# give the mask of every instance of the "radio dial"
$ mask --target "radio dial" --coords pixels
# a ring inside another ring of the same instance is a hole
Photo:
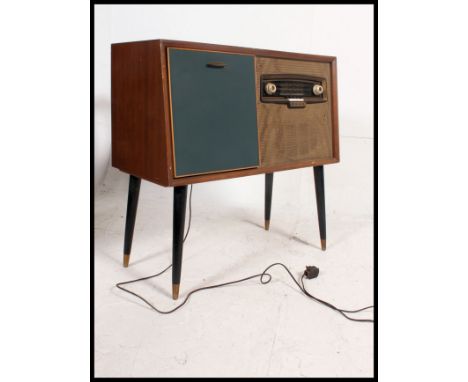
[[[276,85],[273,83],[267,83],[265,86],[265,90],[268,95],[273,95],[276,91]]]
[[[317,84],[313,86],[313,91],[314,95],[318,95],[316,96],[323,94],[323,86]]]

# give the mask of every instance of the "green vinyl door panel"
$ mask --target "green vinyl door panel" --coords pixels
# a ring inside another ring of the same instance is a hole
[[[175,172],[176,177],[254,167],[259,166],[258,138],[256,113],[255,69],[253,56],[169,48],[169,61],[173,136],[174,146]],[[209,63],[222,63],[225,67],[210,67]]]

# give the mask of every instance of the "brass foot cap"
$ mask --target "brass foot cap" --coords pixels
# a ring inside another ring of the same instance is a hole
[[[174,300],[177,300],[179,295],[179,290],[180,284],[173,284],[172,287],[172,295]]]
[[[322,240],[321,241],[321,248],[324,252],[326,249],[326,240],[324,239]]]
[[[124,254],[123,261],[123,265],[124,267],[128,267],[129,263],[130,255],[128,255]]]
[[[265,220],[265,230],[269,230],[270,224],[270,220]]]

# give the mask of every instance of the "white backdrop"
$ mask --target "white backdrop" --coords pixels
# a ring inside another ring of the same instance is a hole
[[[111,148],[110,85],[110,43],[161,38],[305,53],[337,56],[340,135],[371,138],[373,134],[373,32],[373,8],[368,5],[353,6],[334,5],[173,5],[96,5],[95,12],[95,182],[97,187],[102,181],[110,162]]]

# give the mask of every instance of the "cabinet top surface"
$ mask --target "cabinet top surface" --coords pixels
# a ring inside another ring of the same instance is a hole
[[[206,43],[175,40],[155,39],[153,40],[144,40],[113,43],[112,46],[126,44],[137,44],[146,43],[159,44],[161,48],[165,48],[169,47],[191,49],[210,50],[224,52],[235,52],[267,57],[280,57],[292,59],[331,62],[336,61],[336,56],[330,56],[304,53],[280,51],[274,50],[269,50],[254,48],[225,45]]]

